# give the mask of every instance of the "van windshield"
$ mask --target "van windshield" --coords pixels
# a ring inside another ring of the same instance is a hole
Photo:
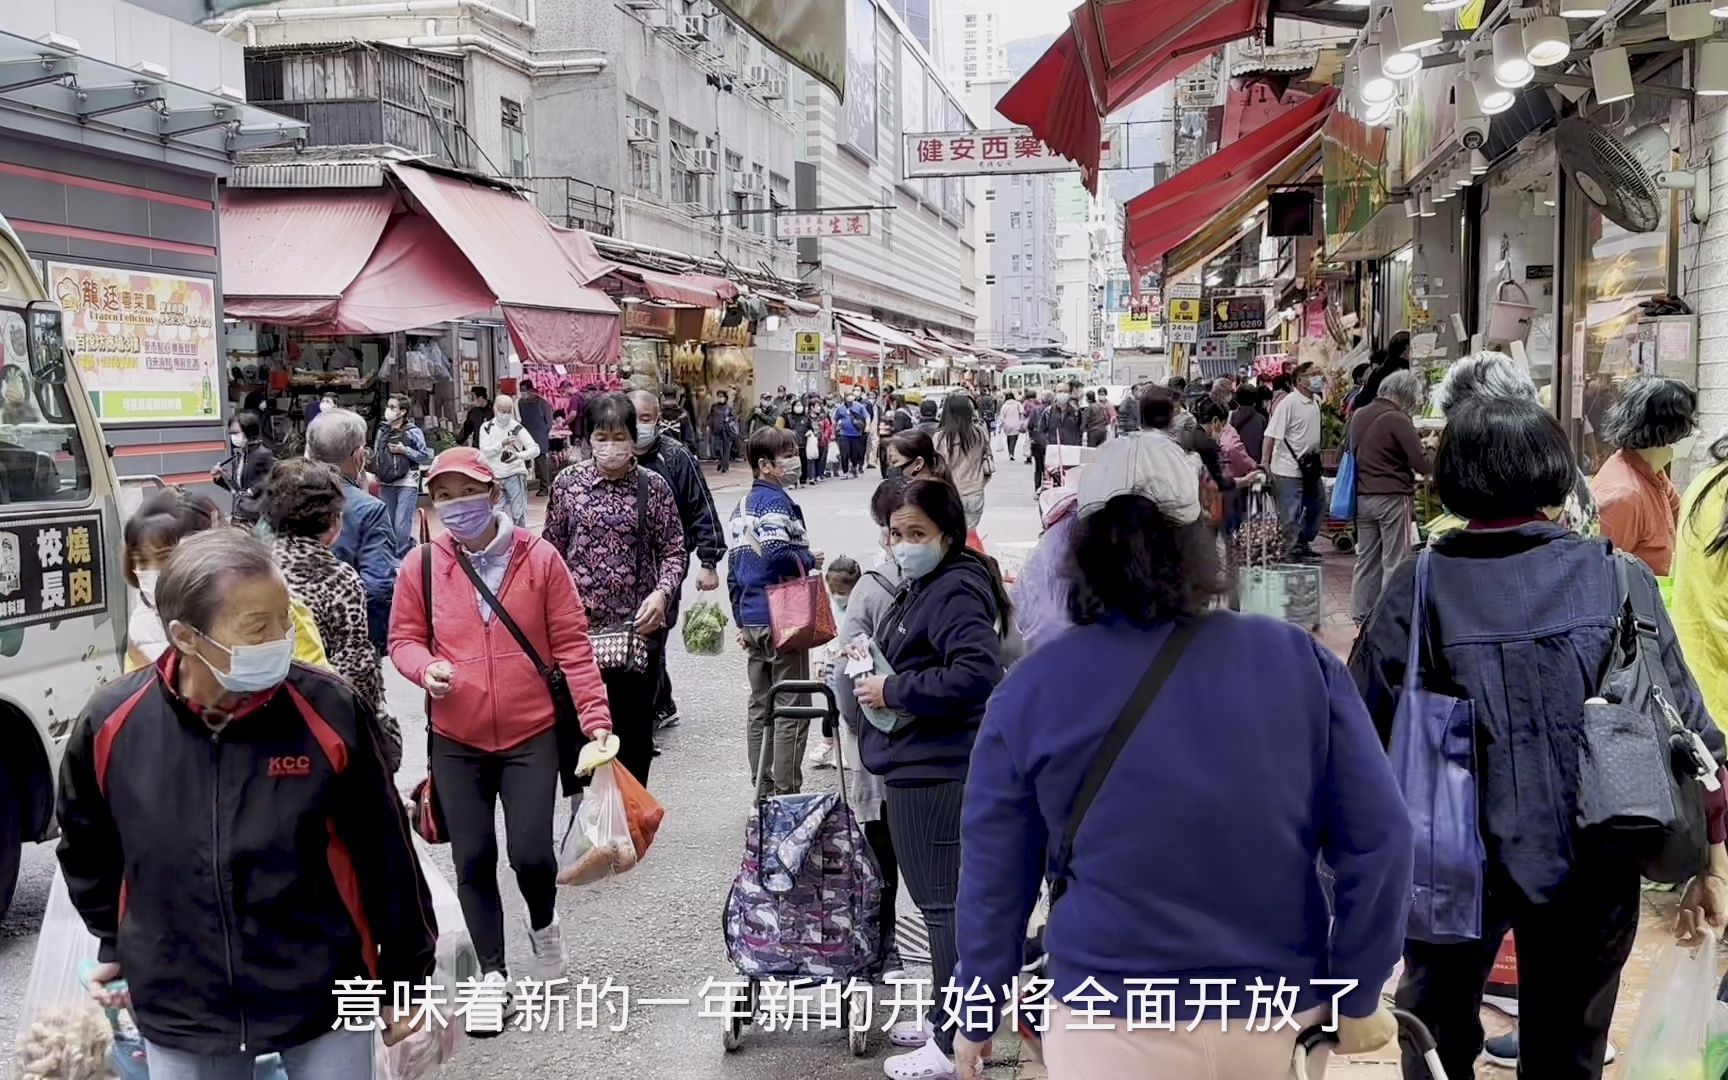
[[[65,386],[39,382],[31,376],[24,311],[0,306],[0,504],[77,502],[86,498],[92,488],[89,461],[79,435]]]

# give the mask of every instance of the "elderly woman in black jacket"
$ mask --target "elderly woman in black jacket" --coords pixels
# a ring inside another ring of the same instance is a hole
[[[958,491],[943,479],[915,479],[905,486],[889,516],[889,541],[906,583],[883,619],[874,640],[889,668],[855,681],[856,698],[871,714],[860,728],[860,753],[865,767],[885,780],[887,821],[902,881],[923,915],[930,934],[934,986],[939,996],[956,964],[954,909],[959,880],[960,809],[971,750],[990,695],[1003,676],[1002,636],[1011,608],[997,575],[981,556],[966,547],[967,521]],[[952,1075],[953,1026],[915,1021],[895,1025],[889,1040],[918,1049],[885,1061],[884,1072],[893,1080]]]

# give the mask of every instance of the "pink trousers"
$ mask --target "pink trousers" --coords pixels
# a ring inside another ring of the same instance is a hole
[[[1176,1030],[1146,1029],[1127,1030],[1123,1021],[1113,1021],[1109,1027],[1069,1027],[1070,1023],[1086,1025],[1104,1022],[1080,1017],[1060,1004],[1050,1016],[1050,1026],[1043,1039],[1044,1060],[1051,1080],[1291,1080],[1297,1028],[1263,1032],[1246,1030],[1246,1021],[1221,1032],[1215,1019],[1187,1032],[1185,1023],[1177,1023]],[[1321,1080],[1330,1052],[1320,1050],[1311,1055],[1306,1080]],[[1301,1028],[1320,1021],[1327,1012],[1322,1008],[1297,1015]]]

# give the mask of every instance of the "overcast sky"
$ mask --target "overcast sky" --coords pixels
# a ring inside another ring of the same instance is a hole
[[[1015,40],[1060,32],[1067,24],[1067,13],[1074,5],[1066,0],[985,0],[983,5],[999,15],[1005,40]]]

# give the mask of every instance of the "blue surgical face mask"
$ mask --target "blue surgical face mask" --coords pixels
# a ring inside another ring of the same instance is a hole
[[[458,540],[466,542],[478,539],[492,523],[494,515],[490,494],[479,494],[435,504],[435,511],[446,530]]]
[[[894,544],[893,551],[895,561],[907,576],[915,579],[925,576],[934,570],[941,562],[943,555],[939,539],[921,544],[903,542]]]
[[[229,659],[229,671],[223,672],[204,662],[220,685],[228,692],[237,694],[267,691],[279,685],[286,679],[292,663],[294,646],[294,635],[292,627],[283,639],[258,644],[225,646],[196,630],[205,642],[226,654]]]
[[[1315,377],[1309,379],[1308,386],[1311,392],[1317,395],[1324,393],[1326,384],[1324,377]]]

